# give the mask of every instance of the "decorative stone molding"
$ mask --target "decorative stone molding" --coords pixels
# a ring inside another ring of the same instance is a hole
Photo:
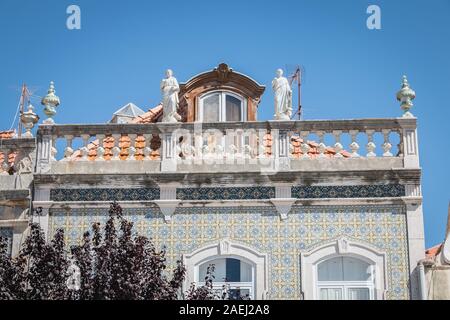
[[[224,239],[219,241],[219,255],[225,255],[232,254],[232,249],[230,241],[226,239]]]
[[[291,209],[293,204],[295,203],[297,199],[293,198],[272,198],[270,200],[275,207],[280,216],[281,220],[286,220]]]
[[[181,200],[172,199],[174,200],[159,200],[153,201],[159,206],[160,210],[164,217],[164,221],[167,223],[171,222],[172,218],[173,215],[180,201]]]
[[[278,198],[291,198],[291,194],[292,186],[291,184],[282,184],[278,185],[275,185],[275,197]]]
[[[160,198],[161,200],[165,200],[176,199],[177,185],[160,185]]]

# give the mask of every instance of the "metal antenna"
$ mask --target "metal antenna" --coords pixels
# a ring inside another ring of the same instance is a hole
[[[297,114],[298,116],[298,120],[301,120],[302,113],[301,96],[301,91],[302,77],[304,72],[303,68],[299,65],[297,65],[292,73],[288,78],[289,84],[292,86],[295,81],[297,84],[298,102],[297,106],[297,110],[292,116],[293,119]]]
[[[24,83],[22,86],[21,96],[20,101],[20,116],[23,114],[24,110],[24,106],[29,104],[30,102],[30,93],[28,89],[26,84]],[[20,138],[22,134],[22,122],[19,116],[18,127],[18,137]]]

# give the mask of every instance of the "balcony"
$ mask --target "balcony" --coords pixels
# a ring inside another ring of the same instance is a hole
[[[258,172],[268,174],[284,171],[333,171],[409,169],[419,168],[416,118],[393,118],[387,119],[280,121],[202,123],[104,124],[80,125],[40,125],[37,135],[37,161],[36,172],[40,174],[120,174],[132,173],[149,174],[153,173],[240,172]]]

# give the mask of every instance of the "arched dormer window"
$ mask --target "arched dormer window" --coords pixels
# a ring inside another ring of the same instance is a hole
[[[180,83],[179,104],[178,113],[182,116],[183,122],[194,122],[257,121],[257,108],[265,88],[265,86],[259,84],[251,78],[232,69],[226,63],[222,63],[213,70],[201,73],[193,77],[184,83]]]
[[[246,117],[247,113],[246,108],[246,101],[242,96],[226,91],[214,91],[205,94],[199,97],[199,111],[197,115],[197,121],[204,122],[220,122],[231,121],[235,122],[246,121]]]

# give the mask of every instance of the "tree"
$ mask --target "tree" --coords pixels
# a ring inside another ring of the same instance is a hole
[[[64,230],[58,229],[50,242],[46,243],[44,233],[38,224],[30,223],[30,231],[18,256],[13,258],[8,254],[6,239],[0,239],[0,300],[9,299],[30,299],[37,300],[48,299],[55,300],[59,299],[106,300],[175,300],[183,297],[182,285],[185,278],[185,268],[179,260],[169,276],[167,270],[166,249],[158,250],[150,239],[133,233],[133,223],[123,218],[121,206],[114,202],[110,207],[108,219],[102,229],[100,223],[94,223],[90,232],[84,233],[81,245],[71,247],[69,255],[64,240]],[[226,286],[219,293],[213,287],[215,265],[209,265],[204,285],[196,287],[193,283],[184,297],[189,300],[202,300],[227,299],[231,297]],[[79,274],[75,277],[71,272]]]
[[[45,237],[41,229],[38,224],[32,223],[30,226],[30,233],[26,239],[23,247],[17,258],[12,259],[7,252],[6,247],[6,239],[0,240],[0,299],[65,299],[67,294],[67,287],[65,286],[66,276],[65,271],[68,265],[64,248],[64,234],[63,230],[58,230],[53,239],[48,245],[45,241]]]
[[[170,279],[166,276],[166,249],[158,251],[151,240],[139,235],[133,236],[133,223],[123,218],[122,209],[117,203],[112,203],[109,212],[109,218],[106,223],[103,234],[100,229],[100,224],[95,223],[92,228],[92,238],[88,231],[84,235],[82,245],[72,247],[72,253],[81,272],[80,299],[122,299],[173,300],[178,298],[185,275],[185,268],[179,260]],[[119,230],[115,227],[119,224]]]

